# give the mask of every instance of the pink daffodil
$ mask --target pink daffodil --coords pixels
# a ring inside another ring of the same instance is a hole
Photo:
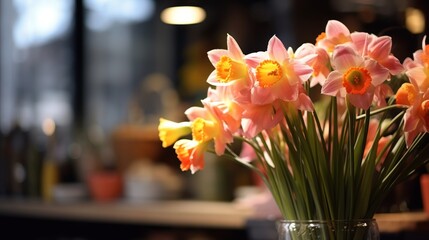
[[[292,57],[291,59],[288,52],[281,41],[275,36],[273,36],[268,43],[267,52],[261,52],[250,54],[246,57],[247,64],[254,70],[253,81],[253,86],[251,92],[251,102],[254,104],[259,104],[261,105],[270,104],[277,100],[288,101],[294,101],[298,98],[300,85],[304,82],[308,80],[312,73],[311,67],[299,61],[295,61]]]
[[[353,44],[358,53],[365,57],[375,60],[378,64],[387,69],[390,73],[386,78],[385,80],[390,80],[390,75],[391,74],[396,75],[401,74],[404,70],[404,68],[397,58],[391,54],[392,41],[390,37],[386,36],[378,37],[372,34],[357,32],[351,34]],[[383,83],[375,88],[374,102],[378,107],[382,107],[387,105],[385,98],[393,94],[393,92],[389,85]]]
[[[229,86],[234,92],[235,98],[239,99],[244,99],[248,98],[249,91],[244,91],[249,88],[250,88],[250,84],[248,74],[248,68],[244,61],[244,55],[241,49],[235,39],[231,36],[227,34],[227,50],[223,49],[215,49],[208,52],[208,57],[215,69],[209,76],[207,80],[208,83],[214,86]]]
[[[327,24],[324,32],[319,35],[316,40],[316,46],[319,47],[324,48],[328,53],[332,53],[335,47],[335,46],[346,43],[351,42],[350,30],[342,23],[336,20],[330,20]]]
[[[231,88],[219,86],[215,89],[209,88],[208,92],[207,97],[204,101],[211,106],[216,115],[225,123],[230,132],[234,133],[240,128],[243,109],[242,105],[238,103],[234,100],[234,92]]]
[[[351,34],[351,36],[353,45],[359,54],[363,56],[371,58],[378,62],[379,64],[388,69],[391,74],[397,75],[403,72],[404,68],[400,62],[391,52],[392,45],[392,41],[391,37],[387,36],[383,36],[379,37],[375,35],[367,33],[361,32],[355,32]]]
[[[348,46],[343,45],[341,46],[337,46],[333,53],[332,63],[334,70],[329,75],[322,88],[322,93],[328,95],[342,97],[347,97],[352,104],[356,107],[364,109],[368,109],[371,105],[373,101],[376,87],[383,83],[387,78],[389,74],[388,70],[380,65],[374,59],[367,59],[358,54],[354,49]]]
[[[281,105],[279,101],[277,101],[272,104],[259,105],[253,104],[246,105],[243,115],[242,123],[243,135],[246,137],[251,138],[255,136],[262,131],[265,130],[271,129],[281,121],[283,117],[283,114],[281,109]]]
[[[213,140],[215,144],[215,152],[219,155],[223,154],[227,143],[232,143],[232,134],[223,128],[223,122],[215,114],[210,105],[204,103],[203,99],[204,108],[200,107],[192,107],[185,111],[185,113],[190,121],[191,124],[192,140],[188,139],[181,139],[177,140],[173,147],[176,151],[178,157],[181,162],[181,169],[185,171],[189,170],[193,173],[204,168],[204,153],[207,149],[209,142]]]
[[[396,75],[401,74],[404,70],[404,68],[400,62],[391,52],[392,45],[392,41],[391,37],[385,36],[379,37],[374,37],[373,42],[372,40],[367,49],[368,51],[367,57],[368,56],[375,60],[381,65],[388,69],[392,75]]]
[[[306,59],[305,63],[312,67],[313,71],[312,76],[310,83],[310,88],[318,84],[323,85],[324,82],[329,74],[330,70],[330,61],[329,56],[325,49],[319,47],[313,46],[315,45],[309,43],[305,43],[298,48],[295,53],[295,59]],[[308,59],[309,55],[311,57]],[[315,57],[312,56],[315,55]]]
[[[219,112],[215,110],[209,101],[202,100],[204,107],[192,107],[185,111],[185,113],[192,123],[192,136],[194,141],[201,142],[207,142],[213,140],[215,147],[215,151],[217,155],[221,155],[225,152],[226,144],[233,142],[233,137],[231,132],[225,126],[224,122],[219,114]]]

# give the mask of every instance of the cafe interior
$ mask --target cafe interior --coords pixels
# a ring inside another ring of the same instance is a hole
[[[244,166],[213,154],[206,155],[204,170],[194,173],[182,171],[173,147],[162,147],[157,128],[161,116],[178,122],[185,120],[184,111],[191,106],[200,104],[208,90],[207,78],[214,69],[206,53],[213,49],[225,49],[227,35],[233,36],[245,54],[266,49],[268,41],[274,34],[287,46],[295,49],[304,42],[314,43],[318,35],[323,32],[327,21],[333,19],[341,21],[352,31],[361,31],[393,37],[392,51],[401,62],[420,48],[423,36],[429,34],[429,2],[424,0],[245,0],[192,1],[188,0],[6,0],[0,2],[0,233],[0,239],[148,239],[189,240],[236,239],[265,240],[276,239],[275,219],[279,216],[278,210],[254,173]],[[409,179],[395,187],[376,213],[381,239],[429,239],[429,206],[425,212],[420,177],[429,172],[429,167],[420,169]],[[192,6],[195,12],[173,13],[174,7]]]

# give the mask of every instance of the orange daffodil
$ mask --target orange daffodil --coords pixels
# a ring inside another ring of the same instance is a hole
[[[409,107],[406,112],[404,118],[404,129],[407,145],[410,146],[415,138],[420,133],[429,131],[429,45],[425,45],[426,37],[422,40],[422,49],[416,51],[413,55],[413,59],[409,58],[405,59],[404,64],[406,70],[406,74],[410,80],[410,83],[405,83],[397,90],[396,99],[397,104],[405,105]]]
[[[316,45],[325,49],[331,56],[331,63],[333,70],[329,74],[325,82],[321,82],[323,94],[341,97],[347,97],[354,106],[364,109],[368,109],[374,101],[379,106],[383,106],[386,104],[384,99],[391,91],[389,87],[383,83],[390,78],[390,74],[398,74],[402,73],[404,69],[397,58],[391,54],[391,38],[386,36],[380,37],[366,33],[360,32],[351,32],[340,22],[332,20],[328,22],[326,29],[326,36],[318,40]]]
[[[325,81],[331,70],[329,55],[327,51],[323,48],[319,47],[309,43],[305,43],[298,48],[295,53],[295,57],[299,59],[304,59],[310,56],[316,55],[316,58],[312,57],[305,62],[314,69],[312,75],[310,82],[310,88],[318,84],[323,85]]]
[[[348,97],[349,101],[355,106],[366,110],[371,106],[374,98],[375,88],[383,83],[388,78],[389,74],[388,70],[380,65],[374,60],[369,58],[365,58],[357,54],[357,52],[352,48],[348,46],[337,46],[333,53],[332,60],[332,64],[334,69],[328,76],[322,88],[322,93],[324,94],[341,97]]]
[[[181,163],[180,167],[183,172],[189,170],[193,173],[204,168],[204,154],[207,149],[208,142],[199,142],[194,140],[184,139],[180,139],[174,144],[174,148],[176,151],[177,156]]]

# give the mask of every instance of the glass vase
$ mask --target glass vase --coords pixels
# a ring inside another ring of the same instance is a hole
[[[375,219],[364,219],[360,220],[328,220],[330,221],[322,220],[285,220],[279,221],[277,227],[279,240],[379,240],[380,236],[377,223]]]

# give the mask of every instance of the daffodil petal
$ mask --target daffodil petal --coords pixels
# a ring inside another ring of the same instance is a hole
[[[207,52],[208,58],[211,63],[215,68],[216,66],[216,65],[220,60],[222,56],[226,56],[228,55],[228,51],[224,49],[215,49]]]
[[[270,57],[271,58],[281,63],[282,63],[289,58],[288,52],[283,44],[280,40],[280,39],[275,36],[273,36],[269,41],[267,49],[267,51]]]
[[[366,69],[370,72],[372,80],[372,85],[377,86],[381,84],[385,81],[386,81],[389,75],[389,73],[388,69],[385,68],[378,64],[376,61],[370,59],[364,62],[364,64]]]
[[[342,83],[342,79],[343,77],[341,73],[337,72],[334,71],[329,74],[326,80],[323,85],[321,90],[322,94],[324,94],[332,96],[338,96],[345,97],[341,95],[340,94],[340,90],[343,86]]]
[[[383,59],[388,57],[391,51],[392,44],[391,39],[390,37],[386,36],[382,36],[377,38],[372,42],[370,47],[371,55],[374,59]]]
[[[374,92],[374,87],[372,86],[370,86],[364,94],[348,94],[348,97],[351,104],[358,108],[364,109],[367,110],[371,105],[373,100]]]
[[[429,77],[426,73],[423,67],[416,67],[407,71],[406,74],[410,79],[410,80],[413,84],[417,85],[420,91],[422,92],[426,92],[427,89],[429,89]]]
[[[342,35],[346,36],[350,35],[350,32],[348,28],[342,23],[336,20],[331,20],[327,22],[325,33],[326,31],[327,38],[330,38],[336,36]]]
[[[363,62],[363,58],[361,56],[357,55],[355,51],[351,47],[342,45],[344,46],[337,46],[334,51],[333,56],[333,67],[336,69],[347,69],[351,67],[358,66]]]
[[[245,56],[245,58],[244,58],[246,63],[249,67],[256,68],[259,64],[261,62],[264,60],[269,58],[268,54],[265,52],[261,52],[261,51],[259,52],[251,53]]]
[[[228,34],[227,39],[227,47],[231,57],[235,60],[241,60],[244,56],[244,55],[241,49],[236,41],[233,37]]]

